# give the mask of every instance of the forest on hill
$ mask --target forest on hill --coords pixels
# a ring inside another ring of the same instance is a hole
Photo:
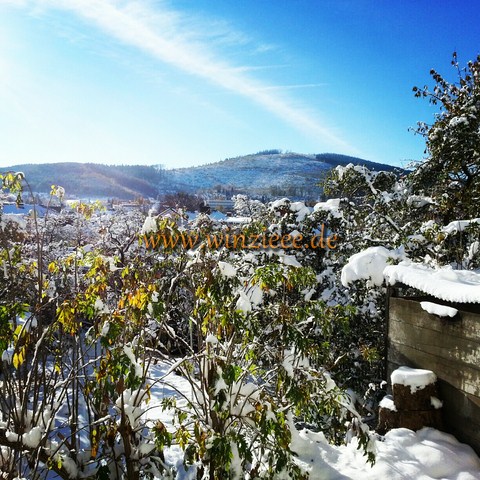
[[[183,192],[195,194],[202,193],[226,193],[230,195],[238,193],[272,197],[285,196],[317,199],[321,193],[319,183],[333,167],[350,163],[357,165],[364,165],[373,170],[392,170],[394,167],[340,154],[329,154],[309,155],[290,153],[283,153],[278,150],[267,150],[258,153],[234,158],[202,166],[168,170],[161,166],[123,165],[109,165],[71,162],[46,164],[23,164],[8,168],[7,170],[22,171],[34,192],[49,193],[52,184],[64,186],[68,196],[82,198],[110,198],[131,199],[140,197],[155,198],[159,195]]]

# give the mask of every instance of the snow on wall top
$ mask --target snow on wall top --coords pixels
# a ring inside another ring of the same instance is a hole
[[[422,301],[420,304],[421,308],[430,314],[436,315],[440,317],[450,317],[452,318],[456,316],[458,312],[458,310],[454,308],[430,302]]]
[[[433,269],[425,265],[413,263],[408,261],[404,261],[396,265],[390,265],[385,268],[383,273],[387,282],[391,285],[399,282],[424,292],[434,297],[445,301],[463,303],[480,303],[480,274],[474,271],[462,270],[454,270],[449,266],[438,269]]]
[[[435,383],[437,379],[435,373],[429,370],[411,368],[406,366],[401,366],[392,372],[391,377],[391,384],[410,386],[412,393],[418,390],[424,389],[427,385]]]
[[[455,270],[450,266],[434,269],[423,264],[414,263],[406,259],[403,249],[389,250],[384,247],[372,247],[351,256],[348,262],[342,269],[341,282],[345,287],[357,280],[369,280],[379,287],[384,281],[388,284],[402,283],[444,301],[462,303],[480,303],[480,272],[465,270]],[[387,265],[392,260],[403,260],[397,265]]]

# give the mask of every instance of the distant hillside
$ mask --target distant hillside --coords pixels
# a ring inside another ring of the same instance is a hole
[[[373,171],[377,171],[381,170],[386,171],[395,171],[399,170],[399,167],[394,166],[386,164],[373,162],[355,157],[338,154],[330,153],[323,153],[315,155],[316,159],[331,165],[335,167],[339,165],[343,165],[344,166],[350,163],[357,165],[362,165]]]
[[[31,164],[17,165],[4,170],[22,171],[34,192],[49,192],[53,184],[63,186],[69,196],[75,195],[81,197],[95,197],[134,198],[139,196],[148,197],[156,197],[158,193],[158,187],[161,182],[164,171],[151,166],[109,166],[100,164],[68,162],[64,163],[40,164]]]
[[[373,170],[392,170],[396,168],[389,165],[376,163],[358,158],[343,155],[326,153],[315,155],[309,155],[293,153],[281,153],[277,151],[269,151],[228,159],[203,166],[169,170],[166,175],[171,185],[188,192],[213,190],[229,192],[240,191],[256,195],[268,195],[272,196],[287,195],[292,197],[317,198],[321,192],[318,184],[325,176],[328,171],[338,165],[345,165],[349,163],[364,165]]]
[[[321,193],[318,183],[323,179],[328,171],[336,166],[351,163],[365,165],[370,169],[381,170],[393,170],[395,167],[344,155],[326,153],[315,155],[284,153],[274,150],[270,150],[254,154],[233,158],[202,166],[168,170],[150,166],[111,166],[88,163],[24,164],[1,170],[23,171],[34,192],[49,192],[52,184],[64,186],[68,196],[131,198],[141,196],[154,198],[163,193],[174,193],[182,191],[190,193],[221,192],[230,195],[234,193],[244,193],[252,195],[278,196],[283,195],[305,198],[317,198]]]

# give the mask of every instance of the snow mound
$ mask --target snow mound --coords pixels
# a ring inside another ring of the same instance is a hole
[[[384,408],[393,411],[397,411],[396,407],[394,403],[393,397],[391,395],[387,395],[380,401],[379,406],[380,408]]]
[[[325,202],[320,202],[316,204],[313,208],[314,212],[321,211],[329,212],[334,218],[341,218],[342,214],[340,210],[340,199],[330,199]]]
[[[375,285],[379,286],[383,284],[384,278],[384,270],[387,266],[390,259],[404,259],[404,253],[400,250],[390,250],[381,246],[370,247],[365,250],[353,255],[342,269],[341,278],[342,285],[347,286],[357,280],[366,280],[370,279]]]
[[[293,450],[299,454],[298,461],[309,473],[311,479],[320,480],[425,480],[443,479],[456,480],[478,480],[480,476],[480,460],[469,446],[458,442],[453,436],[431,428],[424,428],[416,432],[403,428],[390,430],[380,441],[375,442],[376,454],[376,461],[372,468],[367,462],[360,449],[356,449],[357,443],[355,438],[350,444],[336,447],[328,444],[320,434],[307,431],[293,432],[292,439]]]

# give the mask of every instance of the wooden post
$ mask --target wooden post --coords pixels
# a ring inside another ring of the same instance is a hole
[[[377,432],[384,435],[388,430],[395,428],[407,428],[415,431],[425,427],[442,428],[441,408],[442,403],[438,398],[438,393],[436,383],[436,376],[432,371],[405,367],[400,367],[391,374],[393,396],[387,396],[380,402]]]

